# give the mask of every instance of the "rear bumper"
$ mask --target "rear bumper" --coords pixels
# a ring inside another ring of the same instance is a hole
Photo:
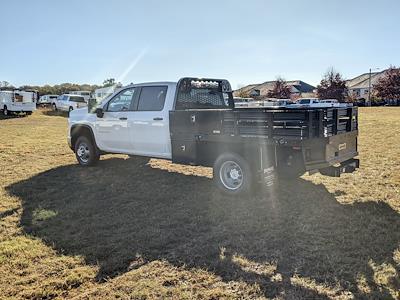
[[[8,104],[7,107],[10,112],[31,112],[36,110],[36,104],[34,103],[29,103],[17,104],[11,103],[13,104]]]
[[[334,177],[339,177],[343,173],[350,173],[354,172],[358,167],[359,169],[359,159],[352,158],[352,159],[347,160],[342,162],[338,165],[332,166],[325,168],[319,169],[319,172],[323,175]]]

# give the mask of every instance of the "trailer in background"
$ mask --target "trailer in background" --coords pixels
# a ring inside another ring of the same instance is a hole
[[[116,85],[112,85],[112,86],[100,88],[95,90],[93,99],[94,98],[95,98],[97,103],[99,103],[104,99],[113,94],[119,87]]]
[[[0,91],[0,109],[5,116],[15,113],[25,113],[29,116],[36,108],[37,92],[27,91],[14,90],[12,91]]]
[[[76,95],[81,96],[85,99],[86,103],[88,102],[91,97],[91,91],[71,91],[68,93],[66,94],[72,95]]]

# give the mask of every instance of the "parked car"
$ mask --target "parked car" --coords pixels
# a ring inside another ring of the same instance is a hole
[[[62,94],[64,95],[59,96],[56,101],[52,104],[53,106],[53,110],[57,111],[57,110],[70,112],[73,110],[80,108],[87,107],[87,104],[84,98],[84,97],[76,95],[66,94]]]
[[[35,102],[37,95],[35,92],[22,91],[18,90],[14,90],[12,91],[0,91],[0,108],[5,116],[15,113],[25,113],[29,116],[36,108]]]
[[[274,108],[288,107],[288,106],[293,104],[290,99],[268,99],[263,101],[263,106],[266,107],[276,107]]]
[[[276,109],[263,107],[256,107],[245,109],[235,109],[230,83],[226,80],[212,79],[183,78],[177,82],[158,82],[129,85],[104,100],[94,109],[71,111],[68,120],[68,144],[75,153],[77,161],[83,166],[94,165],[102,154],[117,153],[167,159],[175,163],[213,167],[213,177],[218,188],[230,195],[236,195],[250,191],[257,182],[268,186],[272,185],[276,177],[298,177],[307,171],[312,172],[320,171],[323,175],[338,176],[343,172],[352,173],[359,165],[358,159],[353,158],[357,155],[357,107],[339,108]]]
[[[320,104],[320,100],[317,98],[299,98],[293,105],[293,107],[301,108],[316,107],[325,107],[325,106]]]
[[[59,95],[42,95],[44,96],[40,96],[39,100],[37,102],[38,105],[52,105],[56,100],[58,96]]]

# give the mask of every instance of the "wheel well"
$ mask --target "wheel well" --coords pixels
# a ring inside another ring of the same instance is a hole
[[[79,125],[71,128],[71,144],[74,150],[75,146],[75,144],[77,140],[80,136],[84,136],[91,140],[95,145],[95,141],[94,136],[92,131],[89,127],[85,126],[79,126]]]

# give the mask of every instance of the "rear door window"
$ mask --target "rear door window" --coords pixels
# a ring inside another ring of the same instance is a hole
[[[83,97],[75,96],[71,96],[70,99],[70,101],[74,102],[78,102],[82,103],[85,102],[85,101]]]
[[[165,100],[167,91],[167,86],[151,86],[147,87],[142,87],[139,99],[138,106],[138,111],[161,111],[164,107]]]

